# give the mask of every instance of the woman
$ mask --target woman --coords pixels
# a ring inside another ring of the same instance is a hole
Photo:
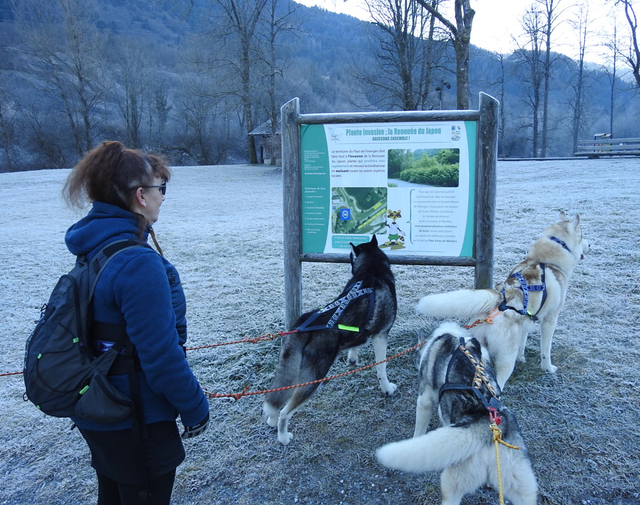
[[[196,436],[205,430],[209,417],[208,402],[186,359],[183,345],[186,340],[186,304],[177,270],[162,256],[151,227],[157,221],[171,172],[160,157],[125,148],[120,142],[104,142],[85,156],[69,175],[63,193],[71,205],[81,206],[86,197],[94,204],[88,215],[68,229],[65,239],[69,250],[75,255],[86,254],[89,260],[105,246],[115,241],[131,239],[139,241],[140,246],[127,249],[114,256],[101,275],[94,291],[92,336],[98,353],[123,338],[131,342],[137,354],[135,372],[131,371],[131,383],[126,369],[118,370],[115,364],[109,374],[109,381],[137,404],[135,415],[120,422],[110,424],[72,418],[89,445],[98,480],[98,505],[145,503],[149,505],[169,504],[177,466],[184,460],[185,454],[175,420],[179,414],[185,428],[182,438]],[[156,253],[146,242],[149,233],[161,254]]]

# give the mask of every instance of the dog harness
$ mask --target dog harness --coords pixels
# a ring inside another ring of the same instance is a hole
[[[503,300],[497,309],[503,312],[508,309],[513,310],[520,314],[529,316],[533,321],[537,320],[537,316],[544,305],[547,297],[547,292],[545,280],[545,263],[539,263],[542,270],[541,279],[541,284],[537,285],[528,285],[526,281],[520,272],[513,273],[509,278],[514,278],[518,280],[520,284],[518,287],[523,293],[523,308],[520,309],[507,305],[505,293],[506,289],[506,285],[503,289],[502,294]],[[531,314],[527,309],[528,305],[530,291],[542,291],[542,298],[539,309],[535,314]]]
[[[365,324],[370,320],[373,313],[375,299],[374,288],[370,287],[362,288],[362,280],[360,280],[345,289],[346,293],[323,308],[316,311],[299,326],[295,330],[299,332],[304,331],[313,331],[317,330],[330,329],[334,327],[346,309],[352,301],[367,295],[369,300],[367,316],[365,320]],[[365,332],[357,327],[337,324],[338,329],[355,332]],[[333,311],[333,313],[326,323],[320,323],[318,322],[314,325],[310,324],[315,321],[322,315],[327,315]]]
[[[489,412],[501,410],[502,406],[497,393],[486,375],[484,360],[481,358],[479,362],[464,345],[466,341],[461,336],[459,340],[459,345],[454,352],[452,357],[448,365],[444,383],[439,391],[439,402],[446,391],[472,391]],[[471,385],[449,382],[448,378],[452,368],[460,359],[466,359],[474,368],[475,372]],[[486,398],[481,391],[483,384],[489,392],[489,398]]]
[[[570,252],[571,252],[566,243],[560,239],[554,236],[551,236],[550,239],[551,240],[559,244],[565,249]]]

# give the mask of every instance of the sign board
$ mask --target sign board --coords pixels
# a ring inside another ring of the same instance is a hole
[[[368,242],[375,233],[380,246],[387,254],[392,264],[466,266],[475,267],[475,288],[493,287],[493,235],[495,208],[495,172],[497,156],[497,136],[498,102],[487,94],[480,93],[478,110],[456,111],[401,111],[354,113],[301,114],[297,97],[282,106],[282,151],[285,290],[285,322],[289,328],[301,314],[302,262],[349,262],[350,243]]]
[[[302,253],[345,253],[351,245],[367,241],[376,233],[380,246],[388,255],[401,254],[428,256],[473,256],[476,150],[476,121],[440,121],[436,122],[399,122],[391,124],[362,123],[348,124],[301,124],[301,130]]]

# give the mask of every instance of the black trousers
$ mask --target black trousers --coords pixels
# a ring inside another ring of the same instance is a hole
[[[155,493],[156,498],[148,500],[148,505],[159,505],[169,503],[177,466],[184,460],[185,453],[176,423],[172,421],[153,423],[146,426],[146,435],[142,444],[142,455],[136,449],[132,430],[99,431],[79,429],[90,449],[92,457],[91,464],[98,474],[99,490],[99,505],[132,505],[138,503],[139,492],[142,488],[142,476],[146,477],[148,491]]]
[[[141,502],[140,495],[141,489],[139,485],[127,484],[120,483],[105,476],[97,472],[98,482],[98,505],[137,505],[141,503],[145,505],[169,505],[170,503],[175,476],[175,469],[170,472],[148,483],[146,501]]]

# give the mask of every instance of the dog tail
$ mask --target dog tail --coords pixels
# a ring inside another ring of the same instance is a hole
[[[434,294],[428,295],[422,298],[417,305],[416,310],[419,314],[438,317],[451,317],[470,318],[480,314],[488,314],[499,305],[501,301],[501,297],[500,293],[492,289],[481,289],[477,290],[465,289],[441,294]]]
[[[441,471],[451,466],[467,459],[486,445],[486,439],[479,437],[477,431],[468,427],[452,427],[448,426],[439,428],[421,436],[392,443],[382,446],[375,452],[379,463],[389,468],[409,472],[417,473],[433,471]]]

